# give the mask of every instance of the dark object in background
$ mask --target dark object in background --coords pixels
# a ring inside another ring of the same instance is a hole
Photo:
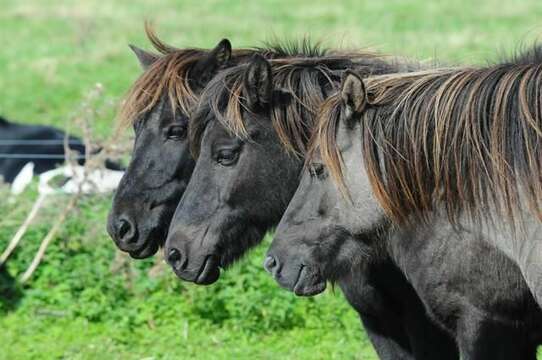
[[[65,132],[57,128],[50,126],[21,124],[12,122],[0,116],[0,176],[8,183],[12,183],[24,166],[30,162],[34,163],[34,174],[38,175],[42,173],[56,168],[65,162],[64,146]],[[70,149],[80,154],[78,160],[79,164],[84,165],[85,146],[82,140],[73,136],[69,136],[68,140]],[[106,168],[113,170],[122,170],[121,165],[107,159],[106,164]]]
[[[16,307],[23,295],[21,287],[17,284],[16,280],[7,270],[4,266],[0,266],[0,314],[6,311],[10,311],[16,308]]]

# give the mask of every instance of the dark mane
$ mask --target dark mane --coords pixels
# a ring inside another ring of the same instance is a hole
[[[521,47],[511,55],[503,58],[500,62],[501,65],[507,64],[512,65],[531,65],[538,64],[542,63],[542,44],[535,44],[529,48]]]
[[[312,58],[306,56],[302,57],[278,58],[269,60],[271,65],[274,90],[270,116],[272,123],[281,142],[287,150],[296,155],[304,155],[309,138],[319,106],[339,85],[341,77],[345,70],[355,68],[364,76],[387,73],[395,71],[409,70],[418,66],[417,64],[400,63],[379,54],[368,52],[327,52],[330,54]],[[208,120],[207,113],[212,112],[217,120],[234,135],[243,138],[249,138],[245,125],[244,113],[248,111],[244,94],[244,77],[249,65],[241,64],[224,71],[212,80],[203,92],[197,113],[189,127],[192,152],[197,156],[202,136]],[[308,50],[307,55],[315,55],[314,51]],[[308,45],[304,45],[304,49],[311,49]]]
[[[365,81],[370,104],[361,119],[364,162],[375,194],[382,206],[392,219],[400,223],[415,215],[422,217],[438,203],[444,206],[451,221],[455,221],[461,211],[466,211],[474,218],[490,215],[492,211],[513,221],[522,212],[521,204],[525,201],[533,213],[542,220],[542,63],[538,46],[516,57],[515,61],[479,68],[444,69],[407,74],[394,74],[373,77]],[[328,164],[334,178],[341,184],[342,178],[340,155],[337,151],[335,137],[341,106],[340,96],[336,94],[324,104],[311,150],[320,147],[324,161]]]
[[[262,48],[275,54],[275,57],[281,58],[292,57],[308,57],[310,58],[327,56],[330,51],[329,49],[325,48],[318,42],[314,43],[313,44],[309,38],[303,38],[300,40],[286,40],[282,41],[278,40],[274,40],[270,42],[264,43],[264,47]]]

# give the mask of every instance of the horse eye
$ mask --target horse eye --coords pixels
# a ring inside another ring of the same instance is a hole
[[[309,169],[309,173],[311,177],[321,179],[325,178],[325,167],[323,164],[319,163],[314,163],[310,165]]]
[[[186,126],[182,125],[171,125],[167,130],[167,139],[172,140],[181,140],[185,138],[186,136]]]
[[[218,152],[217,159],[217,163],[218,163],[224,166],[230,166],[234,164],[237,161],[238,157],[238,151],[234,149],[223,149]]]

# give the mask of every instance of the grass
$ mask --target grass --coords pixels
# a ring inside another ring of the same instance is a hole
[[[8,263],[7,272],[1,273],[0,321],[2,344],[0,359],[50,358],[89,359],[109,357],[120,358],[188,358],[221,359],[254,357],[259,358],[346,358],[358,355],[366,359],[375,359],[374,352],[359,328],[357,317],[338,293],[329,293],[309,299],[299,299],[288,292],[278,289],[274,281],[262,272],[261,263],[264,247],[258,248],[252,256],[234,267],[213,287],[199,287],[176,280],[161,262],[150,260],[136,262],[116,254],[103,230],[103,218],[109,205],[108,199],[93,197],[82,201],[79,215],[70,219],[48,251],[48,256],[29,285],[24,287],[14,284],[12,275],[21,273],[28,264],[56,212],[50,208],[39,219],[26,236],[24,244]],[[17,221],[31,203],[31,194],[16,205],[0,204],[0,211],[5,214],[10,206],[13,214],[1,223],[0,246],[4,247],[17,226]],[[318,354],[314,353],[314,344],[318,344]]]
[[[24,239],[24,246],[16,253],[0,276],[0,358],[11,359],[43,358],[89,359],[109,357],[134,359],[149,358],[345,358],[374,359],[375,355],[360,327],[356,315],[346,304],[340,293],[327,293],[312,299],[299,299],[280,289],[261,269],[261,259],[265,244],[230,271],[215,286],[202,288],[178,282],[167,270],[152,260],[136,262],[119,257],[103,229],[110,197],[86,198],[77,216],[72,217],[55,240],[32,282],[23,287],[14,283],[13,276],[24,271],[55,213],[56,203],[52,203]],[[69,127],[77,133],[70,120],[84,96],[97,82],[104,85],[106,101],[116,102],[140,72],[127,43],[148,47],[141,28],[145,19],[154,20],[160,35],[174,45],[210,47],[226,36],[236,46],[260,45],[263,40],[308,35],[331,46],[367,46],[389,53],[453,63],[479,63],[496,60],[499,54],[508,53],[537,39],[541,33],[542,3],[538,0],[509,1],[483,0],[432,1],[410,0],[369,1],[349,0],[340,2],[307,0],[225,1],[116,1],[82,0],[78,1],[0,0],[1,45],[0,58],[0,114],[23,121]],[[32,191],[11,204],[5,201],[0,204],[0,245],[3,249],[28,210],[35,195]],[[109,135],[113,126],[113,111],[107,111],[95,124],[97,133],[103,137]]]

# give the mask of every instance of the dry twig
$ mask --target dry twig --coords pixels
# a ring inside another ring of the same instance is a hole
[[[29,226],[36,216],[39,210],[43,204],[47,194],[39,194],[37,199],[32,208],[30,212],[23,223],[9,243],[7,247],[0,257],[0,267],[4,264],[13,251],[15,249],[26,232]]]

